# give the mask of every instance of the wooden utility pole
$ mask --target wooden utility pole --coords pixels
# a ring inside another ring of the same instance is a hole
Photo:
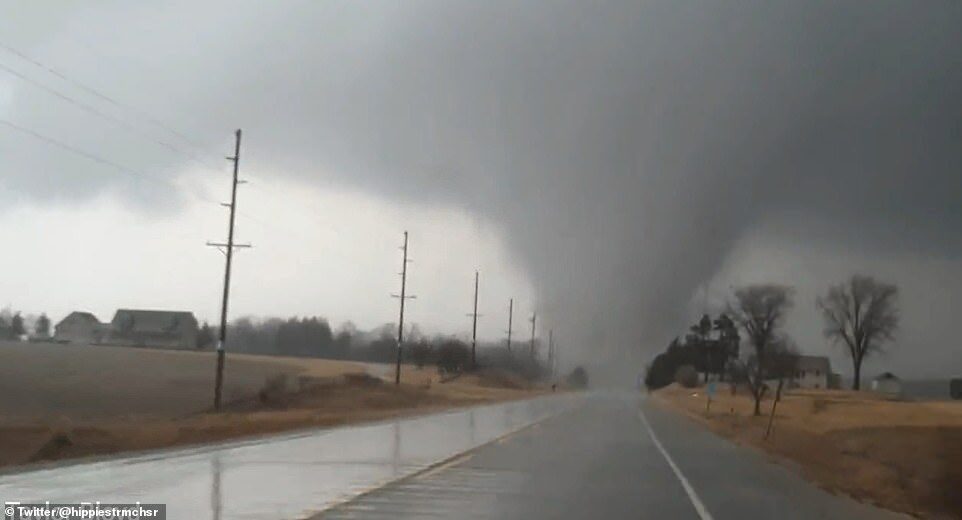
[[[221,404],[226,338],[228,305],[233,252],[234,248],[249,248],[251,244],[234,244],[234,232],[237,197],[237,186],[246,182],[238,180],[241,134],[241,129],[235,131],[235,152],[233,156],[225,158],[233,162],[233,169],[231,199],[230,203],[222,203],[222,205],[229,208],[229,217],[228,238],[226,243],[219,243],[207,242],[208,246],[218,247],[225,255],[226,259],[225,266],[219,338],[216,349],[216,368],[214,398],[214,409],[219,411]]]
[[[512,328],[513,314],[513,297],[509,301],[509,316],[507,334],[507,349],[510,354],[511,351]]]
[[[400,370],[402,355],[404,317],[405,301],[408,299],[413,299],[417,296],[410,296],[406,295],[406,276],[407,266],[410,261],[408,258],[408,232],[404,230],[404,241],[401,247],[403,253],[401,277],[401,290],[400,295],[391,295],[400,299],[400,306],[396,353],[397,355],[396,361],[395,384],[399,386],[400,380]]]
[[[536,357],[535,352],[535,344],[536,322],[537,314],[533,313],[530,320],[532,325],[531,328],[530,351],[530,356],[533,360]]]
[[[478,307],[479,272],[475,271],[474,300],[473,313],[468,315],[472,317],[472,337],[471,360],[472,370],[477,369],[476,356],[477,329]]]
[[[554,356],[553,333],[553,329],[549,329],[548,344],[548,365],[550,373],[553,377],[554,371]]]

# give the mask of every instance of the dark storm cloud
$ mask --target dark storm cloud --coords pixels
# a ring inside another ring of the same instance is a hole
[[[80,10],[67,29],[59,26],[31,49],[211,144],[224,145],[225,128],[245,127],[249,168],[358,187],[409,202],[442,202],[461,206],[496,223],[534,280],[550,323],[572,342],[598,338],[613,350],[661,339],[678,329],[686,301],[698,285],[713,274],[738,237],[754,223],[778,216],[802,237],[864,249],[897,247],[957,259],[962,245],[962,125],[962,5],[957,2],[497,2],[335,2],[220,4],[175,3],[166,9],[126,4]],[[121,146],[132,163],[158,165],[142,143]],[[28,95],[16,92],[12,107],[15,115]],[[78,197],[98,185],[75,181]],[[89,136],[88,146],[115,150]],[[50,173],[59,183],[75,177]]]

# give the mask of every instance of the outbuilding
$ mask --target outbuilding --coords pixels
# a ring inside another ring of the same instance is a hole
[[[900,397],[902,394],[902,389],[901,380],[896,376],[890,372],[885,372],[872,380],[871,385],[872,390],[879,393],[894,397]]]
[[[107,327],[106,325],[100,322],[96,316],[89,312],[83,311],[74,311],[67,316],[55,325],[54,339],[58,342],[65,343],[96,344],[102,340]]]
[[[104,343],[114,345],[163,348],[188,349],[193,349],[197,347],[199,329],[197,320],[192,312],[181,311],[128,309],[118,309],[112,321],[109,337],[105,339]]]

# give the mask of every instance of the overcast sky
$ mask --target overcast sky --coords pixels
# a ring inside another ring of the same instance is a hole
[[[0,302],[31,313],[90,309],[106,320],[116,307],[188,308],[204,319],[216,320],[223,259],[203,242],[223,239],[227,215],[216,203],[227,196],[233,129],[244,128],[239,203],[238,236],[256,246],[237,255],[232,315],[321,315],[367,327],[394,320],[401,232],[412,232],[411,291],[419,295],[409,317],[431,331],[466,333],[473,271],[481,270],[481,336],[502,338],[510,296],[524,316],[536,309],[575,362],[595,351],[626,366],[640,366],[705,309],[718,309],[734,285],[770,280],[797,288],[789,330],[804,352],[829,353],[840,370],[845,359],[822,340],[813,298],[853,273],[871,274],[900,285],[904,325],[889,353],[870,366],[920,377],[962,372],[955,322],[962,286],[962,8],[957,1],[640,2],[411,0],[392,2],[7,2],[0,23],[0,221],[7,246],[0,258]]]

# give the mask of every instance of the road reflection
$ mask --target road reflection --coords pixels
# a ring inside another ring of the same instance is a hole
[[[166,503],[169,519],[196,519],[200,511],[209,510],[212,520],[302,517],[375,487],[413,473],[572,406],[577,396],[552,396],[524,402],[506,403],[401,420],[285,435],[264,439],[238,442],[31,471],[0,476],[0,495],[3,499],[36,502],[76,503],[81,501]]]
[[[211,516],[212,520],[221,520],[222,508],[221,483],[221,458],[220,453],[214,453],[211,459],[211,492],[210,496]]]

